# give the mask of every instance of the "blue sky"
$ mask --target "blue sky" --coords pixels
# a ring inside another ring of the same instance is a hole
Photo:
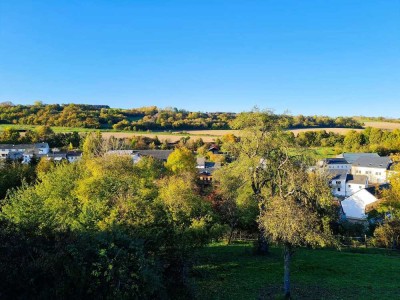
[[[288,110],[293,114],[358,115],[400,117],[400,0],[355,1],[349,0],[297,1],[271,0],[255,1],[218,0],[110,1],[16,1],[0,0],[0,101],[28,104],[38,100],[48,103],[78,103],[101,104],[126,108],[153,105],[164,107],[170,106],[197,111],[248,111],[254,106],[273,109],[278,113]]]

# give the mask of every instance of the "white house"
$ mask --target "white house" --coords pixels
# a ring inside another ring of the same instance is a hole
[[[351,173],[354,175],[366,175],[370,183],[387,183],[388,179],[387,172],[392,164],[392,160],[388,157],[381,157],[360,157],[352,164],[352,168]]]
[[[367,217],[366,210],[366,206],[379,200],[366,189],[362,189],[346,198],[341,202],[341,206],[344,214],[347,220],[352,221],[365,221]]]
[[[363,189],[369,188],[368,187],[368,177],[364,175],[356,175],[348,174],[346,180],[345,193],[345,197],[350,196]]]
[[[346,182],[348,171],[349,170],[328,170],[331,176],[330,177],[330,181],[329,183],[332,189],[332,191],[333,195],[338,196],[345,197],[346,195]]]
[[[36,154],[45,154],[49,153],[50,149],[48,143],[38,143],[34,144],[18,144],[14,145],[10,144],[1,144],[0,147],[0,157],[3,158],[7,158],[8,154],[11,152],[19,152],[23,153],[27,151],[32,151]]]

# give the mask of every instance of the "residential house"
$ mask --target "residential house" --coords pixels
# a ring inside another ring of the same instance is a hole
[[[38,143],[34,144],[15,144],[17,145],[9,144],[1,144],[0,147],[0,158],[6,159],[4,158],[16,159],[23,158],[24,153],[29,153],[37,155],[46,154],[48,154],[50,150],[48,143]]]
[[[66,154],[66,159],[71,163],[78,161],[82,158],[82,153],[83,155],[82,151],[68,151]]]
[[[353,162],[352,167],[351,173],[355,175],[366,175],[370,183],[377,183],[379,184],[388,182],[387,170],[388,171],[392,163],[391,157],[377,157],[361,157],[357,159],[357,160]]]
[[[205,158],[203,157],[198,157],[197,160],[197,165],[196,167],[199,171],[199,179],[205,183],[210,183],[212,180],[212,175],[215,170],[221,168],[221,163],[217,162],[207,162]]]

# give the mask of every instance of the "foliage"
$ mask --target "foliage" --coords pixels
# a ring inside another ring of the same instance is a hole
[[[1,288],[2,296],[12,298],[23,298],[27,295],[32,298],[148,298],[188,297],[187,280],[191,253],[193,249],[206,243],[218,232],[218,226],[214,224],[209,206],[197,193],[191,177],[169,177],[161,162],[150,159],[143,159],[134,166],[130,157],[111,156],[87,157],[73,164],[58,164],[39,174],[39,179],[35,185],[25,185],[9,194],[4,203],[0,215],[0,231],[2,242],[0,264]]]
[[[195,157],[192,152],[192,151],[184,147],[182,147],[174,150],[169,156],[167,161],[165,165],[167,169],[171,171],[176,174],[186,173],[187,172],[193,174],[197,173],[196,168],[196,161]]]

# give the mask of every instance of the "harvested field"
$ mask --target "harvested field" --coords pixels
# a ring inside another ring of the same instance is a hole
[[[396,129],[400,129],[400,123],[384,122],[364,122],[364,127],[370,127],[382,129],[392,130]]]

